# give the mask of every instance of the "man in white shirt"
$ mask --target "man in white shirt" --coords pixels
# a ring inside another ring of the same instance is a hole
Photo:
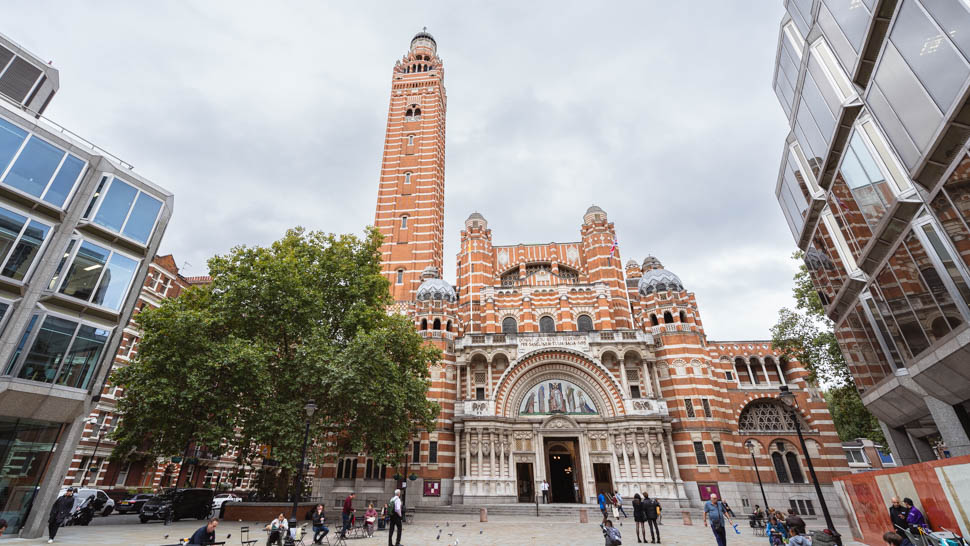
[[[388,546],[401,546],[401,540],[403,513],[402,501],[400,497],[401,493],[401,489],[395,489],[394,495],[388,504],[390,518],[389,527]],[[397,533],[396,542],[392,540],[394,532],[395,526],[397,527]]]
[[[543,480],[541,487],[543,502],[547,504],[549,503],[549,485],[547,481]]]

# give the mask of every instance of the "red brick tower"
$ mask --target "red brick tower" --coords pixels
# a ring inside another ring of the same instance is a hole
[[[444,73],[441,59],[436,54],[436,42],[429,33],[422,31],[411,40],[409,53],[394,65],[393,78],[375,220],[375,225],[386,238],[381,249],[384,275],[390,280],[393,299],[397,302],[412,302],[416,290],[421,283],[421,273],[431,265],[441,271],[443,264],[443,239],[446,93],[443,83]]]
[[[613,223],[609,222],[606,214],[600,207],[593,205],[585,213],[581,230],[583,253],[586,258],[589,281],[593,283],[604,283],[608,288],[606,293],[600,295],[596,320],[597,329],[633,328],[633,324],[629,306],[619,249],[616,245],[616,236]]]

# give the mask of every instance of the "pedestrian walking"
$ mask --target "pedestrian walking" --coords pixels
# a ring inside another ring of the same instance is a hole
[[[390,517],[388,543],[389,546],[401,546],[402,520],[403,520],[402,503],[400,498],[401,490],[395,488],[394,497],[388,502]],[[396,542],[392,540],[395,527],[397,528],[397,533]]]
[[[898,497],[891,497],[891,505],[889,508],[889,515],[891,523],[893,526],[893,531],[897,533],[902,533],[908,526],[906,522],[908,511],[905,507],[903,507]]]
[[[55,500],[50,512],[48,525],[49,537],[48,543],[53,543],[59,527],[65,522],[70,515],[73,509],[75,501],[74,496],[76,489],[70,486],[61,497]]]
[[[599,507],[601,511],[603,516],[603,521],[602,519],[601,525],[606,523],[608,519],[606,508],[606,496],[605,492],[601,491],[598,495],[597,499],[598,501]]]
[[[196,530],[189,540],[189,545],[194,546],[198,545],[200,546],[211,545],[215,543],[215,530],[219,522],[218,518],[211,518],[204,527],[203,526]]]
[[[642,504],[645,520],[650,530],[651,538],[651,543],[661,543],[661,537],[658,525],[658,521],[661,511],[660,503],[655,499],[649,497],[649,494],[646,493]],[[644,532],[644,542],[646,542],[646,532]]]
[[[624,518],[628,518],[623,507],[623,500],[621,494],[617,491],[614,496],[614,503],[618,510],[622,513]]]
[[[635,493],[632,503],[635,523],[635,528],[637,536],[637,542],[641,544],[641,532],[643,533],[644,541],[645,543],[645,536],[646,532],[644,526],[645,518],[643,510],[642,498],[639,493]]]
[[[715,537],[718,546],[726,546],[726,530],[725,525],[726,521],[731,522],[730,517],[724,512],[723,505],[718,498],[717,494],[711,494],[709,500],[705,502],[704,509],[704,523],[706,527],[710,521],[710,526]]]
[[[330,532],[325,523],[325,508],[323,504],[317,504],[317,505],[311,515],[311,521],[314,534],[314,544],[322,544],[322,539]]]
[[[543,500],[543,503],[548,504],[549,502],[549,485],[547,481],[543,480],[540,487]]]
[[[345,499],[342,506],[342,523],[341,538],[346,539],[346,533],[350,528],[352,524],[352,518],[355,511],[353,508],[353,500],[355,497],[355,493],[351,492]]]

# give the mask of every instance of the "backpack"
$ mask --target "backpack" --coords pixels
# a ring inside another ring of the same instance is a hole
[[[617,546],[622,545],[621,536],[618,530],[614,527],[606,527],[607,536],[610,542],[608,543],[612,546]]]

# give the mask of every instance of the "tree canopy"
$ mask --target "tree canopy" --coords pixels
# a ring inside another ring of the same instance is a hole
[[[785,308],[780,309],[778,322],[771,329],[773,347],[789,358],[798,360],[810,373],[809,380],[826,388],[825,398],[840,438],[844,441],[864,437],[885,446],[885,439],[877,420],[864,406],[834,333],[834,325],[825,313],[824,307],[813,284],[807,267],[802,263],[794,278],[793,294],[796,304],[795,309]],[[802,253],[797,251],[792,258],[801,261]]]
[[[430,364],[440,361],[440,352],[422,340],[409,318],[387,313],[390,300],[387,281],[381,274],[379,248],[382,236],[370,228],[364,237],[308,232],[298,227],[267,247],[239,247],[208,261],[212,284],[189,288],[180,297],[163,300],[160,307],[139,312],[135,322],[143,332],[135,361],[113,373],[112,382],[125,390],[119,405],[121,424],[115,432],[117,457],[138,453],[153,457],[180,456],[190,442],[216,455],[234,447],[240,464],[249,464],[258,457],[261,446],[271,446],[271,458],[290,471],[300,464],[307,401],[313,399],[318,408],[310,422],[318,456],[324,452],[367,453],[382,463],[399,461],[415,428],[433,430],[439,407],[426,398]]]

